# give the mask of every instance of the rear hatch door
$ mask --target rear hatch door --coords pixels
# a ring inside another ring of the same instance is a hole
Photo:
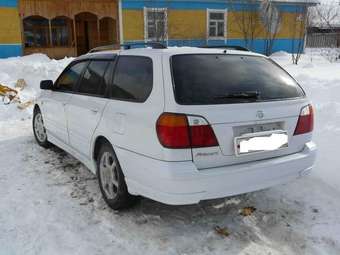
[[[253,56],[218,54],[187,54],[172,56],[171,63],[175,98],[176,102],[176,111],[189,115],[203,117],[212,127],[219,143],[219,147],[197,148],[192,148],[193,161],[199,169],[203,169],[242,163],[282,156],[295,153],[302,150],[306,142],[311,139],[309,135],[293,136],[301,109],[309,103],[303,91],[293,78],[280,67],[265,57]],[[268,151],[253,152],[239,155],[236,140],[237,137],[276,133],[277,131],[287,136],[287,144],[277,149]]]

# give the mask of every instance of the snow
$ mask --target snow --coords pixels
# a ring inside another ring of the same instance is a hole
[[[314,139],[318,146],[319,151],[316,166],[313,175],[321,179],[340,191],[340,174],[339,167],[340,159],[337,161],[340,144],[340,62],[331,63],[320,55],[321,51],[309,49],[307,55],[301,60],[297,66],[291,64],[291,58],[289,54],[281,52],[272,56],[272,58],[287,70],[302,86],[305,90],[308,96],[312,101],[316,111],[315,117],[316,119],[314,135]]]
[[[20,99],[23,101],[27,101],[36,98],[40,92],[39,89],[40,81],[43,80],[50,79],[55,80],[67,64],[73,59],[67,58],[58,61],[49,59],[46,55],[40,54],[35,54],[23,57],[16,57],[5,59],[0,59],[0,84],[6,85],[14,88],[14,86],[18,79],[24,79],[29,86],[20,93]],[[31,109],[27,109],[27,111],[22,112],[18,112],[16,105],[12,105],[9,107],[2,107],[0,114],[0,118],[8,120],[11,119],[17,119],[18,115],[22,118],[31,115]]]
[[[318,160],[313,174],[291,183],[252,193],[230,198],[203,202],[198,205],[186,206],[168,206],[144,198],[135,208],[121,212],[115,212],[107,207],[101,197],[96,178],[81,164],[71,156],[57,148],[46,150],[38,146],[34,140],[31,129],[31,108],[20,112],[15,105],[0,105],[0,255],[73,254],[256,254],[284,255],[297,254],[327,255],[340,253],[340,173],[339,169],[340,161],[338,145],[340,140],[340,63],[335,62],[331,63],[318,53],[308,51],[297,66],[292,64],[290,55],[283,52],[277,53],[271,57],[284,67],[301,83],[316,108],[315,140],[319,148]],[[55,79],[71,59],[51,60],[43,55],[37,54],[25,57],[0,60],[0,82],[13,87],[17,79],[24,78],[28,85],[19,95],[26,100],[34,99],[39,93],[39,82],[43,79]],[[245,217],[240,215],[240,209],[252,205],[257,209],[251,216]],[[227,237],[217,235],[213,229],[217,226],[227,229],[231,234]]]

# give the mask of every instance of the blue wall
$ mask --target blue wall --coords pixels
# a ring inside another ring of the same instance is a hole
[[[0,7],[17,7],[18,5],[18,0],[0,0]]]
[[[164,8],[166,7],[172,9],[207,9],[207,8],[214,9],[232,9],[236,11],[245,10],[253,10],[258,9],[259,5],[255,4],[236,3],[234,4],[227,3],[227,0],[198,0],[194,1],[186,0],[148,0],[122,0],[122,9],[142,9],[145,7]],[[304,5],[289,4],[277,3],[278,8],[282,11],[287,12],[301,12]]]
[[[21,56],[23,52],[22,51],[22,45],[20,44],[14,44],[8,45],[0,44],[0,58],[4,58],[16,56]]]
[[[15,56],[21,56],[22,54],[22,45],[16,42],[19,40],[13,40],[13,43],[9,44],[6,43],[8,42],[1,44],[0,42],[0,58],[5,58]],[[18,0],[0,0],[0,8],[5,12],[7,12],[8,8],[18,9],[17,8],[18,4]],[[14,35],[7,35],[6,32],[6,28],[7,30],[6,25],[3,24],[4,28],[5,28],[4,32],[3,30],[0,31],[4,34],[1,35],[7,39]],[[0,23],[4,21],[1,21],[2,18],[0,14]],[[17,14],[14,14],[16,15],[16,16],[12,18],[17,19]]]

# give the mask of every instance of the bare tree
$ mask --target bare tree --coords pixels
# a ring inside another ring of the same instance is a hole
[[[340,58],[340,35],[339,31],[340,23],[340,2],[334,1],[327,3],[323,3],[315,7],[311,8],[313,18],[308,26],[312,27],[327,31],[322,33],[310,35],[309,38],[311,40],[312,44],[317,43],[324,48],[321,54],[325,57],[331,62],[336,61]],[[323,40],[318,40],[321,38]]]
[[[242,10],[238,11],[239,15],[234,15],[232,16],[233,20],[232,22],[236,25],[238,30],[242,35],[242,39],[244,40],[245,46],[246,47],[252,50],[254,46],[254,41],[258,36],[261,32],[261,29],[259,29],[259,22],[260,24],[259,15],[258,0],[245,0],[243,4],[247,5],[247,7],[251,7],[254,9],[249,11],[248,12],[247,8],[242,8]],[[231,9],[232,9],[236,10],[236,6],[240,2],[236,0],[230,0],[232,1],[228,1],[231,5]]]
[[[273,51],[273,47],[279,31],[282,19],[282,15],[278,9],[275,5],[272,0],[262,0],[260,6],[260,11],[262,20],[265,30],[265,39],[264,52],[268,57]]]
[[[317,6],[312,9],[315,12],[314,17],[315,15],[314,25],[319,27],[324,28],[334,29],[336,25],[339,25],[340,21],[340,2],[333,1],[327,4],[322,4]]]
[[[293,64],[297,65],[299,61],[304,50],[306,36],[307,34],[307,28],[313,18],[314,14],[307,6],[303,6],[305,7],[296,7],[299,8],[296,12],[297,13],[296,18],[292,27],[291,28],[292,36],[291,34],[292,39],[291,52],[292,60]],[[298,38],[298,40],[295,39]]]

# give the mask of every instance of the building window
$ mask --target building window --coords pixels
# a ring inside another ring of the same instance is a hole
[[[226,11],[224,10],[209,10],[209,8],[207,13],[208,15],[208,36],[212,38],[225,38],[226,36]]]
[[[100,19],[100,44],[103,45],[108,45],[117,43],[117,27],[116,20],[112,18],[108,17],[103,17],[105,18]]]
[[[51,20],[52,38],[52,42],[53,46],[64,47],[71,47],[73,42],[73,24],[72,20],[66,17],[57,17]]]
[[[163,41],[167,40],[168,36],[167,35],[167,9],[161,8],[145,8],[144,12],[145,30],[145,39],[148,40],[159,41]]]
[[[38,16],[32,16],[25,18],[23,21],[24,34],[25,42],[25,47],[47,47],[50,45],[49,34],[49,23],[48,19]]]

